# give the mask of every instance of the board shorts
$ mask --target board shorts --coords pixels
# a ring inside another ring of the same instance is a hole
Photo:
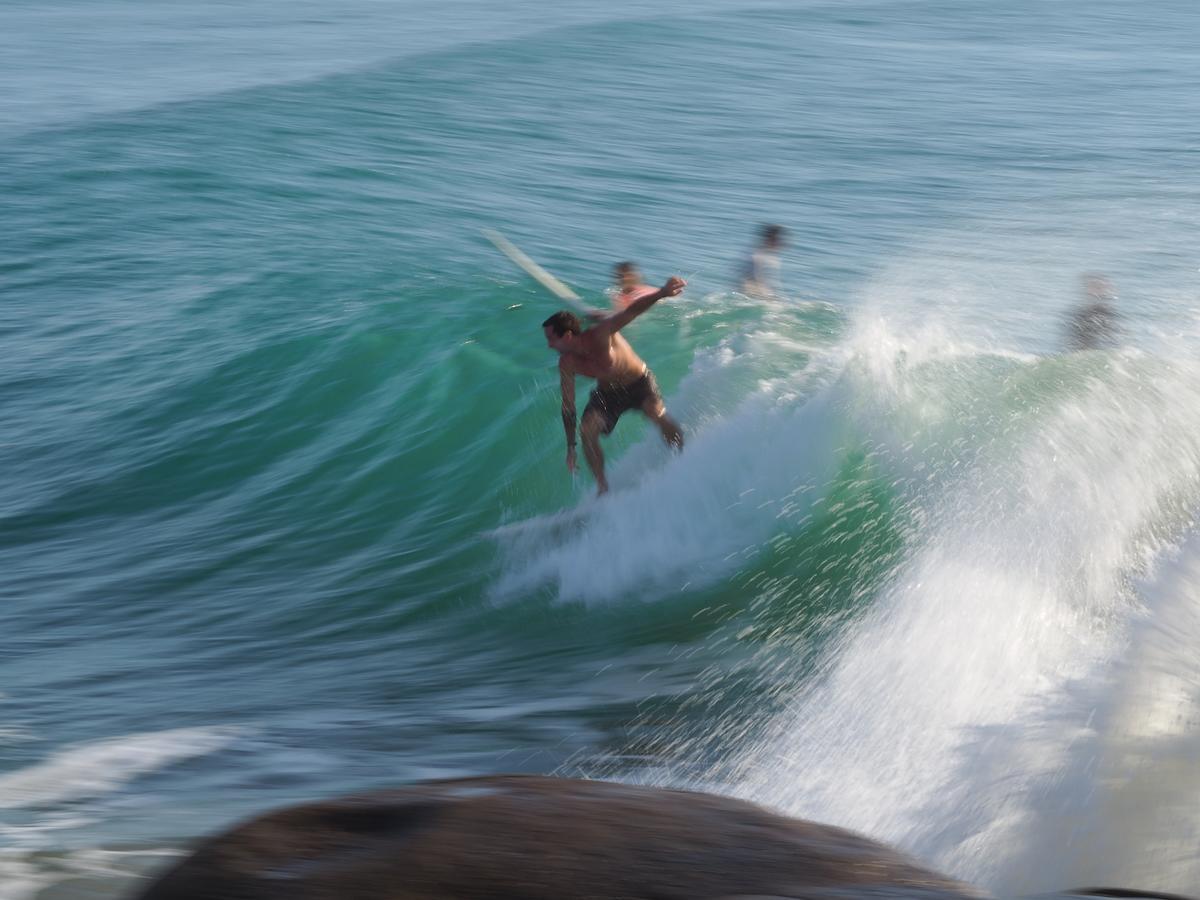
[[[598,386],[591,392],[588,403],[582,415],[585,419],[592,410],[600,415],[604,424],[602,434],[610,434],[622,414],[631,410],[642,410],[649,400],[658,400],[661,404],[663,397],[652,372],[647,368],[642,376],[623,386],[614,385]]]

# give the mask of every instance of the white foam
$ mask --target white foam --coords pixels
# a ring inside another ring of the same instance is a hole
[[[181,760],[210,754],[230,744],[241,732],[237,728],[216,726],[176,729],[167,731],[136,734],[73,746],[58,752],[42,763],[0,776],[0,809],[23,808],[67,803],[109,794],[138,777],[161,769]]]
[[[1162,360],[1131,351],[1109,356],[1100,370],[1065,377],[1036,404],[1020,403],[981,418],[966,465],[943,473],[920,503],[922,532],[874,607],[831,648],[823,677],[798,688],[789,709],[734,767],[738,793],[803,816],[847,826],[899,845],[975,883],[1011,889],[1015,872],[1045,872],[1021,890],[1061,888],[1053,866],[1031,866],[1026,840],[1041,816],[1036,796],[1072,765],[1071,751],[1092,726],[1079,714],[1077,684],[1099,684],[1124,649],[1140,607],[1129,581],[1172,543],[1190,505],[1200,500],[1200,367],[1184,356]],[[917,432],[946,411],[921,408],[917,369],[894,361],[912,346],[899,339],[861,369],[904,414],[886,421],[898,455],[921,440]],[[1178,702],[1136,706],[1144,731],[1178,726]],[[1038,833],[1046,854],[1070,855],[1069,835],[1050,829]],[[1178,672],[1154,690],[1179,699]],[[1047,360],[1035,374],[1055,372],[1072,361]],[[913,460],[923,466],[928,454],[920,449]],[[1024,740],[1028,728],[1037,730],[1038,740]],[[1096,788],[1094,771],[1082,779]],[[935,371],[952,363],[933,361]]]
[[[1200,882],[1200,859],[1194,850],[1200,841],[1200,663],[1194,650],[1200,643],[1200,535],[1193,532],[1183,550],[1140,586],[1138,596],[1145,604],[1109,669],[1093,679],[1070,685],[1062,702],[1052,706],[1026,728],[1022,740],[1027,746],[1052,749],[1060,765],[1045,769],[1018,803],[1009,801],[1010,816],[996,818],[974,848],[992,874],[991,881],[1014,892],[1038,891],[1049,885],[1093,883],[1136,885],[1166,892],[1191,893]]]
[[[80,878],[102,878],[116,890],[127,881],[130,886],[149,868],[163,866],[162,858],[182,855],[182,849],[160,849],[114,850],[94,848],[51,854],[41,850],[0,849],[0,900],[32,900],[54,885]]]

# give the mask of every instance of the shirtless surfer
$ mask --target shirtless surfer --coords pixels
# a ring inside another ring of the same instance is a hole
[[[634,263],[626,261],[615,264],[613,270],[616,289],[612,297],[613,308],[618,311],[622,310],[641,297],[656,291],[654,287],[643,283],[641,274]]]
[[[561,409],[567,444],[566,466],[573,474],[576,470],[576,428],[575,377],[579,375],[596,379],[596,387],[591,393],[580,424],[586,460],[595,478],[600,495],[608,490],[599,438],[601,434],[610,434],[621,414],[630,410],[639,410],[658,427],[668,445],[676,449],[683,447],[683,434],[679,425],[667,415],[663,398],[652,373],[619,331],[661,299],[679,295],[687,284],[683,279],[672,276],[662,288],[639,297],[622,310],[600,319],[585,330],[576,315],[567,311],[556,312],[542,324],[548,346],[559,353],[559,369],[562,404]]]

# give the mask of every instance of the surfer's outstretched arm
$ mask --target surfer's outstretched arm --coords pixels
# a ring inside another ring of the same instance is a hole
[[[575,371],[560,357],[559,368],[562,403],[561,413],[567,444],[566,464],[571,473],[576,472],[576,418],[575,395]]]
[[[613,334],[623,328],[661,299],[679,295],[687,285],[683,278],[672,276],[663,287],[634,301],[624,309],[600,321],[588,331],[603,334]]]

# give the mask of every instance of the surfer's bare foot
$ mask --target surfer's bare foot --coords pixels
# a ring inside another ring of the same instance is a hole
[[[609,488],[606,482],[599,482],[597,486],[597,496],[601,496],[608,492]]]

